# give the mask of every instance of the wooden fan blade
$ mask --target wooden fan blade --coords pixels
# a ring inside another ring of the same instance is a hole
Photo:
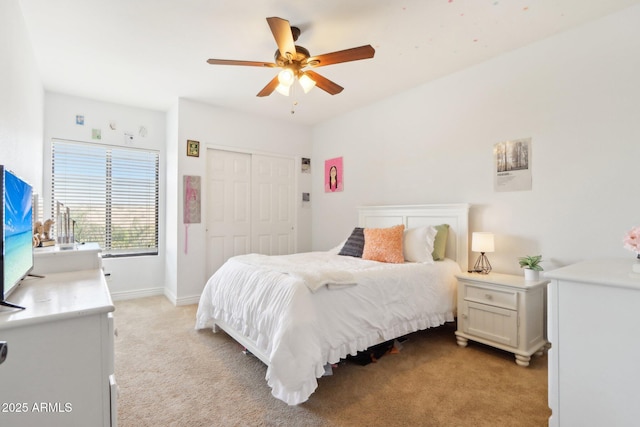
[[[218,59],[207,59],[207,63],[214,65],[232,65],[247,66],[270,67],[277,67],[277,64],[273,63],[262,62],[254,61],[229,60]]]
[[[292,33],[289,21],[276,17],[266,18],[279,49],[281,55],[286,58],[292,58],[296,56],[296,50]]]
[[[357,47],[311,57],[307,58],[305,65],[316,67],[329,65],[333,64],[353,61],[372,58],[375,53],[375,49],[370,45]]]
[[[278,76],[276,75],[257,95],[257,97],[262,97],[269,96],[276,88],[279,84]]]
[[[333,95],[340,93],[344,88],[340,86],[334,82],[324,77],[319,74],[309,70],[305,71],[306,75],[316,82],[316,86],[330,94]]]

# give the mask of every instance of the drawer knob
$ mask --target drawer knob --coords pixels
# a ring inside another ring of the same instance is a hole
[[[490,294],[485,294],[486,299],[491,300],[493,299],[493,296]]]

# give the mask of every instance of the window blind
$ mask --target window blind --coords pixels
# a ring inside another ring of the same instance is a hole
[[[56,218],[56,203],[61,203],[69,210],[71,218],[74,222],[74,236],[76,242],[98,242],[103,251],[103,256],[124,256],[158,254],[159,160],[158,151],[68,141],[54,140],[52,144],[52,167],[51,206],[52,218]]]

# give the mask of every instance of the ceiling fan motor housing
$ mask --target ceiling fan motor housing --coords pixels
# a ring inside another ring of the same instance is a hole
[[[305,48],[301,46],[295,45],[296,50],[295,55],[292,55],[290,59],[288,56],[283,56],[278,49],[275,52],[274,57],[276,64],[280,67],[284,67],[292,65],[296,68],[299,69],[311,64],[306,64],[305,62],[310,56],[309,51]]]

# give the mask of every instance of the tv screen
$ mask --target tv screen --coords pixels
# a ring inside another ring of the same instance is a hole
[[[33,232],[32,187],[26,182],[0,164],[0,182],[2,190],[2,207],[1,211],[3,228],[2,241],[2,258],[0,262],[1,275],[0,296],[2,305],[11,305],[6,302],[6,297],[18,286],[20,282],[33,268],[33,250],[32,245]]]

